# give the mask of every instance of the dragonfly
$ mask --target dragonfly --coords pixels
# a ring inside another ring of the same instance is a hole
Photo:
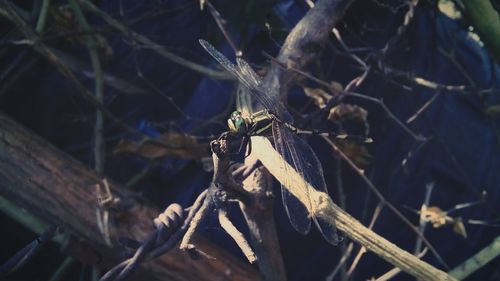
[[[292,124],[293,119],[279,99],[276,90],[266,86],[260,77],[245,60],[237,56],[235,65],[212,45],[203,39],[199,39],[200,44],[211,56],[241,83],[260,104],[264,109],[246,116],[239,111],[232,112],[228,121],[229,132],[244,136],[249,140],[251,136],[272,135],[273,143],[275,149],[289,165],[282,165],[286,167],[291,167],[309,184],[319,191],[327,193],[327,187],[323,175],[322,167],[316,155],[310,146],[298,135],[303,134],[329,136],[344,140],[348,139],[367,143],[372,142],[371,138],[310,130],[299,129]],[[283,204],[290,222],[296,231],[304,235],[309,233],[313,220],[322,235],[329,243],[336,245],[340,240],[335,226],[310,213],[312,201],[308,196],[309,188],[306,183],[300,190],[305,193],[307,200],[299,200],[286,188],[292,184],[285,180],[281,183],[281,192]],[[249,151],[252,145],[248,142]],[[285,173],[290,172],[285,168]]]

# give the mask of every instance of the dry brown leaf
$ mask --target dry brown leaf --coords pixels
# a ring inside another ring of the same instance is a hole
[[[447,212],[444,211],[440,208],[436,206],[432,206],[428,207],[423,207],[420,211],[423,220],[430,222],[434,228],[438,228],[448,224],[452,224],[454,233],[455,232],[464,238],[467,238],[467,234],[464,223],[460,217],[455,218],[448,216]]]
[[[332,97],[332,95],[324,90],[320,88],[314,88],[304,87],[304,91],[307,96],[313,99],[314,103],[320,108],[324,108],[328,102]],[[330,89],[331,91],[335,96],[343,91],[343,85],[335,81],[330,82]]]
[[[434,206],[430,206],[430,207],[421,209],[421,215],[424,220],[427,221],[431,222],[434,228],[438,228],[446,224],[447,222],[447,214],[438,207]]]
[[[371,157],[366,146],[360,144],[349,142],[339,142],[338,146],[358,167],[363,168],[367,166],[369,164]]]
[[[323,90],[319,88],[311,88],[305,87],[304,90],[305,94],[313,100],[315,104],[316,105],[320,108],[324,108],[328,102],[332,97],[332,96]]]
[[[465,226],[461,218],[459,217],[458,217],[453,220],[453,229],[454,231],[465,239],[467,238],[467,234]]]
[[[343,120],[351,119],[355,119],[367,124],[367,120],[368,112],[363,108],[357,105],[344,104],[342,103],[330,109],[328,120],[335,122],[339,122]]]
[[[342,84],[336,81],[332,81],[330,84],[330,88],[332,91],[332,92],[337,94],[342,92],[344,88]]]
[[[128,140],[122,140],[118,143],[113,152],[115,154],[132,153],[148,159],[155,159],[168,156],[186,159],[199,158],[203,153],[202,146],[192,137],[188,135],[176,133],[166,133],[168,134],[163,134],[159,137],[154,139],[151,138],[143,140],[139,142],[135,142]]]

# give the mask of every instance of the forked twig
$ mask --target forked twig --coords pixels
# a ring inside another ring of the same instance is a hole
[[[242,233],[234,226],[228,217],[227,211],[223,209],[219,209],[218,216],[219,222],[221,226],[231,237],[236,243],[243,253],[249,262],[249,263],[253,264],[257,262],[257,257]]]

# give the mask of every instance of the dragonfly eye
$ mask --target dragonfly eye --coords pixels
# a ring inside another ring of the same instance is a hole
[[[240,133],[241,133],[245,132],[246,128],[246,125],[244,119],[239,111],[234,111],[228,120],[228,126],[231,132]]]

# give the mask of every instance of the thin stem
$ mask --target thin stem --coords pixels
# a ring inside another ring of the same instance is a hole
[[[423,215],[425,210],[429,205],[432,192],[435,184],[434,182],[431,182],[426,185],[426,193],[424,201],[421,207],[419,224],[419,232],[423,235],[424,235],[425,229],[428,221],[424,219]],[[422,244],[422,239],[418,236],[416,242],[415,246],[414,255],[419,255],[421,250]]]
[[[341,156],[343,160],[347,162],[356,173],[360,176],[370,189],[385,206],[386,206],[399,218],[413,231],[421,238],[442,265],[446,268],[448,268],[448,266],[435,249],[432,245],[418,230],[405,216],[401,214],[401,213],[394,205],[389,202],[364,173],[364,171],[356,166],[356,165],[343,151],[338,148],[336,144],[327,137],[322,138]]]
[[[408,124],[412,122],[422,114],[440,95],[442,91],[438,91],[433,95],[434,96],[430,99],[422,106],[416,111],[414,115],[407,119],[406,123]]]
[[[362,246],[361,246],[349,269],[346,276],[350,277],[354,271],[362,257],[366,251],[366,247]],[[372,229],[381,212],[383,207],[383,203],[379,203],[375,209],[373,213],[371,221],[368,227],[370,229]]]
[[[39,15],[36,25],[35,30],[38,34],[42,33],[44,31],[50,6],[50,0],[43,0]]]
[[[96,99],[100,104],[104,104],[103,81],[103,73],[97,49],[97,45],[95,39],[91,34],[92,30],[78,4],[75,0],[68,0],[71,7],[80,26],[86,35],[85,36],[86,45],[89,50],[91,61],[94,70],[95,84],[95,93]],[[96,117],[94,129],[94,150],[95,170],[98,174],[102,174],[105,162],[105,143],[103,134],[104,122],[103,114],[100,110],[96,110]]]
[[[202,74],[210,76],[214,78],[228,78],[228,76],[225,72],[216,71],[204,66],[183,58],[166,50],[165,47],[151,40],[146,37],[134,32],[127,27],[122,24],[97,7],[89,1],[85,0],[81,1],[83,7],[101,18],[109,24],[121,32],[126,36],[130,37],[132,40],[137,41],[145,45],[149,48],[165,58],[177,64]]]

